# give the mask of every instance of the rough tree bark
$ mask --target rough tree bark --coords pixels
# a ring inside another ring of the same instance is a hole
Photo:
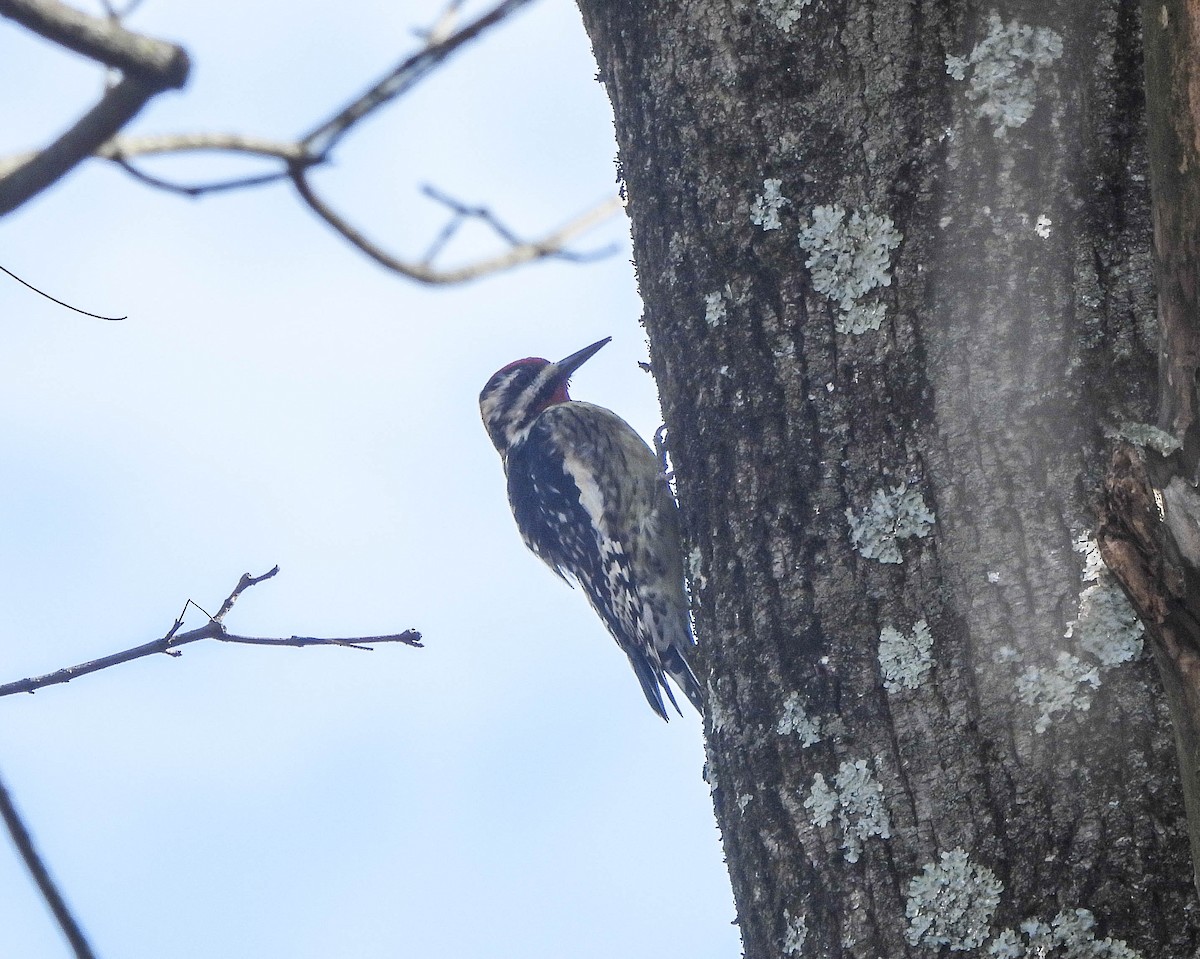
[[[960,0],[675,0],[579,0],[614,111],[648,333],[692,555],[697,628],[709,687],[709,762],[747,957],[1016,956],[1192,956],[1200,942],[1184,811],[1167,704],[1130,607],[1095,552],[1095,500],[1118,433],[1145,442],[1156,401],[1157,346],[1139,8],[1133,1],[983,3]]]
[[[1152,214],[1160,328],[1158,432],[1141,452],[1118,448],[1106,483],[1099,542],[1104,555],[1145,623],[1169,703],[1179,756],[1197,886],[1200,890],[1200,494],[1200,420],[1197,415],[1200,357],[1200,118],[1200,4],[1193,0],[1143,3],[1149,152],[1153,189]]]

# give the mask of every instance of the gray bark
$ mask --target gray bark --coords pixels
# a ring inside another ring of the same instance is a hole
[[[1122,955],[1117,939],[1145,957],[1191,956],[1198,940],[1184,813],[1167,708],[1149,656],[1111,662],[1137,645],[1136,628],[1114,581],[1088,564],[1096,495],[1120,424],[1153,420],[1157,362],[1138,6],[1132,2],[1012,3],[991,18],[991,5],[961,2],[579,2],[614,109],[648,333],[687,533],[694,547],[693,594],[709,700],[709,767],[747,956],[870,957],[979,955],[1013,942],[1011,955]],[[918,647],[930,636],[928,669]]]

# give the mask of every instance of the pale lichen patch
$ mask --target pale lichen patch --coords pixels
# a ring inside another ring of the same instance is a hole
[[[709,327],[715,328],[725,320],[727,313],[727,300],[730,294],[730,289],[727,283],[724,289],[711,292],[704,295],[705,307],[705,321]]]
[[[991,918],[998,906],[1003,884],[989,868],[972,862],[964,849],[958,848],[940,854],[940,862],[925,864],[921,873],[911,879],[906,890],[906,916],[910,925],[905,935],[911,945],[923,945],[934,948],[945,946],[954,952],[979,948],[989,937]]]
[[[794,735],[798,737],[802,746],[806,748],[820,741],[822,735],[819,720],[809,716],[806,710],[806,700],[800,693],[792,692],[784,700],[782,714],[775,729],[782,736]]]
[[[1022,126],[1033,113],[1040,72],[1062,57],[1063,45],[1061,35],[1048,28],[1025,25],[1015,19],[1004,25],[998,12],[994,10],[988,14],[988,33],[966,57],[948,55],[945,61],[948,74],[957,80],[969,80],[966,96],[976,104],[976,114],[993,125],[993,136],[1005,139],[1009,130]]]
[[[839,205],[814,207],[811,220],[805,221],[798,236],[800,245],[809,255],[805,263],[810,272],[814,290],[836,304],[835,329],[840,333],[858,334],[879,329],[886,314],[885,304],[869,295],[878,288],[889,286],[891,282],[890,266],[892,250],[899,246],[902,236],[889,217],[876,215],[868,209],[851,213]]]
[[[781,179],[768,178],[763,181],[763,192],[756,196],[750,208],[750,214],[751,222],[766,231],[777,230],[781,228],[780,210],[791,202],[779,192],[782,184]]]
[[[891,626],[885,626],[880,633],[878,656],[885,688],[892,692],[902,689],[915,689],[923,683],[932,668],[932,635],[926,620],[922,619],[915,624],[911,633],[905,634]]]
[[[800,955],[808,933],[805,916],[801,915],[793,917],[787,909],[784,913],[785,931],[781,946],[781,950],[784,955]]]
[[[1093,694],[1100,686],[1104,672],[1137,657],[1142,652],[1144,628],[1114,577],[1104,565],[1095,539],[1085,534],[1076,539],[1073,548],[1084,556],[1083,588],[1079,596],[1078,615],[1067,624],[1064,637],[1075,641],[1086,659],[1065,650],[1058,651],[1054,664],[1048,667],[1028,666],[1015,681],[1019,701],[1038,710],[1034,731],[1042,734],[1049,728],[1056,714],[1089,710]],[[1010,650],[1003,658],[993,655],[996,662],[1019,662],[1022,656]]]
[[[899,546],[900,539],[923,538],[929,535],[935,521],[934,515],[927,507],[919,490],[910,487],[904,482],[892,488],[876,490],[867,506],[858,513],[848,507],[845,512],[849,522],[851,544],[866,558],[876,559],[882,563],[898,564],[903,561]]]
[[[1020,701],[1040,711],[1033,728],[1040,734],[1048,728],[1055,713],[1074,709],[1085,711],[1090,708],[1092,694],[1100,685],[1098,668],[1084,663],[1077,657],[1065,651],[1060,651],[1053,666],[1046,668],[1031,666],[1017,679],[1016,687]]]
[[[890,820],[883,802],[882,788],[875,778],[866,760],[842,761],[831,788],[820,773],[815,776],[804,805],[812,814],[812,822],[819,826],[829,826],[836,812],[842,833],[844,856],[848,862],[857,862],[861,854],[864,841],[873,836],[885,839],[890,838]]]
[[[781,30],[788,31],[801,19],[803,11],[810,4],[812,0],[759,0],[758,6],[761,12]]]
[[[1110,938],[1097,939],[1094,931],[1095,917],[1088,909],[1062,910],[1049,924],[1036,919],[1030,919],[1020,923],[1019,930],[1025,941],[1013,929],[1003,929],[988,945],[987,954],[995,959],[1102,959],[1141,959],[1140,955],[1123,941]]]

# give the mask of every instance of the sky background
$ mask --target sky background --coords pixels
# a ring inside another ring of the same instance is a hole
[[[0,770],[100,956],[133,959],[204,957],[666,957],[729,959],[740,955],[729,888],[705,783],[700,722],[692,712],[666,725],[650,712],[630,668],[580,594],[567,588],[521,545],[505,499],[501,465],[480,424],[476,396],[493,370],[523,355],[559,358],[609,334],[615,339],[575,377],[574,395],[612,407],[648,437],[660,422],[653,382],[636,364],[646,356],[625,221],[614,219],[576,246],[620,245],[618,254],[592,266],[546,263],[456,289],[424,289],[375,267],[310,215],[282,185],[193,201],[151,190],[94,161],[0,223],[0,263],[60,298],[95,312],[130,315],[118,325],[71,314],[0,275],[0,682],[47,672],[161,637],[189,597],[212,611],[246,572],[282,571],[242,597],[226,624],[244,635],[364,635],[420,628],[427,649],[263,649],[206,642],[0,702]],[[540,0],[350,137],[317,181],[332,202],[391,249],[419,256],[443,221],[443,211],[418,193],[423,182],[491,209],[528,236],[551,230],[615,190],[611,114],[576,10],[566,0]],[[439,3],[146,1],[128,25],[184,44],[194,65],[188,89],[156,98],[129,132],[225,131],[291,138],[342,105],[414,47],[413,29],[433,22]],[[0,153],[43,145],[96,100],[102,76],[95,66],[0,20],[0,76],[9,95],[0,100]],[[63,957],[67,948],[8,842],[0,842],[0,956]],[[155,172],[187,179],[251,168],[209,158],[157,162]],[[495,250],[484,235],[468,234],[449,261]]]

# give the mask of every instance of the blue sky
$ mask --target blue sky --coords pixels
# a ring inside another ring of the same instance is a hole
[[[245,635],[355,635],[421,628],[428,648],[272,650],[204,643],[0,703],[0,768],[100,955],[117,957],[577,957],[738,956],[734,913],[706,788],[699,721],[691,714],[666,726],[650,712],[627,664],[587,605],[522,547],[506,505],[500,463],[478,420],[477,392],[495,368],[524,355],[560,357],[608,334],[615,340],[575,377],[575,395],[615,408],[648,437],[660,422],[652,380],[635,365],[646,356],[625,223],[613,220],[579,245],[621,244],[620,253],[593,266],[548,263],[455,289],[423,289],[376,268],[309,215],[283,186],[192,201],[152,191],[94,162],[0,223],[0,263],[74,304],[130,317],[111,325],[66,312],[0,276],[0,609],[0,681],[48,671],[162,636],[187,598],[214,608],[243,574],[281,565],[281,575],[245,594],[226,622]],[[338,205],[389,246],[418,255],[441,224],[441,211],[418,193],[426,181],[469,202],[485,202],[520,232],[540,234],[610,194],[615,185],[611,117],[576,10],[561,0],[542,0],[349,139],[318,182]],[[147,0],[129,25],[185,44],[195,65],[188,90],[158,98],[131,129],[145,133],[223,130],[286,138],[306,129],[400,58],[437,3],[193,3]],[[11,153],[46,141],[97,96],[97,69],[0,22],[0,75],[23,94],[0,102],[0,150]],[[0,845],[0,924],[9,956],[64,956],[66,948],[7,842]],[[156,171],[185,178],[234,168],[210,159],[161,162]],[[455,254],[466,259],[488,248],[472,233]]]

